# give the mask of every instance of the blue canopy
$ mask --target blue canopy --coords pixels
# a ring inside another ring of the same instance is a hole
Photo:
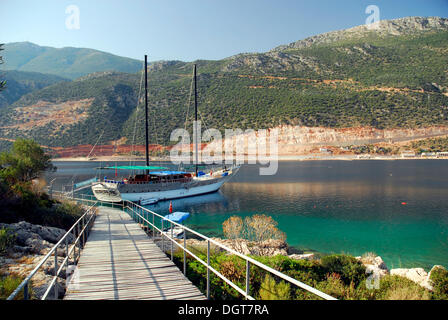
[[[179,171],[155,171],[157,172],[152,172],[149,174],[156,175],[164,176],[169,175],[175,175],[186,174],[189,172]]]
[[[170,220],[174,222],[180,223],[189,217],[190,214],[187,212],[175,212],[168,215],[164,216],[164,219]]]

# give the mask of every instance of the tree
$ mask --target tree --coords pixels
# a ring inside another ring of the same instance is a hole
[[[280,231],[277,227],[278,223],[270,216],[264,215],[253,215],[253,216],[245,218],[245,226],[246,238],[251,241],[254,241],[260,243],[270,239],[279,240],[285,240],[286,236],[284,232]]]
[[[243,243],[242,239],[256,243],[256,254],[263,255],[267,254],[271,250],[270,245],[265,241],[272,240],[277,240],[286,241],[286,234],[277,228],[277,222],[270,216],[257,214],[246,218],[243,220],[237,216],[232,216],[223,223],[223,232],[226,238],[231,239],[234,245],[235,250],[242,252]]]
[[[2,80],[0,80],[0,91],[5,87],[6,83],[6,81]],[[4,63],[3,62],[2,56],[0,56],[0,64]],[[0,51],[5,49],[2,48],[3,44],[0,44]]]
[[[11,151],[0,153],[0,179],[4,181],[11,186],[20,183],[27,183],[34,179],[38,178],[41,173],[46,170],[56,170],[56,169],[51,162],[50,156],[46,154],[39,144],[32,140],[28,140],[20,138],[13,143]]]
[[[236,216],[232,216],[223,223],[223,230],[224,236],[228,239],[232,240],[233,246],[236,251],[241,252],[242,252],[242,244],[241,239],[244,238],[243,233],[244,228],[243,221],[240,217]]]

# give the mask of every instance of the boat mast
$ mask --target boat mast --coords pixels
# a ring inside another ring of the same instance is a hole
[[[197,100],[197,92],[196,73],[196,64],[194,64],[194,95],[195,115],[195,124],[194,128],[195,132],[193,136],[195,137],[195,175],[197,178],[198,172],[198,141],[197,143],[198,136],[198,131],[197,133],[198,126],[198,122],[197,124],[198,119]]]
[[[148,136],[148,97],[147,78],[147,55],[145,55],[145,132],[146,152],[146,166],[149,166],[149,155]],[[146,170],[146,174],[149,174],[149,170]]]

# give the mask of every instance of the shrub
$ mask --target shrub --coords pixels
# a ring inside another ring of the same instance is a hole
[[[23,280],[23,278],[21,277],[9,275],[10,276],[0,276],[0,300],[6,300],[9,296],[20,284]],[[15,299],[20,300],[24,298],[23,291],[23,289],[16,297]],[[32,297],[32,292],[31,285],[29,285],[29,297]]]
[[[370,295],[372,299],[381,300],[428,300],[431,296],[428,290],[427,290],[411,280],[407,279],[407,278],[395,275],[386,275],[380,279],[380,288],[376,289],[368,290]],[[363,282],[360,286],[366,286]]]
[[[331,274],[335,273],[340,275],[342,281],[348,286],[352,281],[356,286],[367,277],[365,273],[366,269],[362,264],[362,263],[355,258],[354,257],[342,254],[335,254],[331,255],[325,256],[321,258],[321,266],[325,269],[327,273]]]
[[[429,292],[424,291],[414,286],[415,287],[396,287],[388,291],[388,292],[385,299],[388,300],[429,300],[430,296]]]
[[[8,249],[14,245],[16,236],[14,235],[16,234],[12,234],[10,230],[6,228],[2,228],[1,230],[0,228],[0,254],[1,254],[5,253]]]
[[[266,275],[260,287],[259,294],[261,300],[289,300],[291,297],[291,293],[290,284],[283,281],[277,283],[273,277]]]
[[[431,281],[433,286],[433,294],[435,299],[437,299],[448,300],[448,270],[445,269],[441,267],[437,267],[432,270],[430,278]]]

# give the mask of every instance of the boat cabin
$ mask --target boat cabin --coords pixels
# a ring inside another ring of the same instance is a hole
[[[151,172],[148,174],[137,174],[128,178],[123,180],[125,184],[132,184],[153,183],[158,183],[177,182],[181,182],[183,183],[191,181],[192,177],[191,173],[180,171],[160,171],[158,172]]]

